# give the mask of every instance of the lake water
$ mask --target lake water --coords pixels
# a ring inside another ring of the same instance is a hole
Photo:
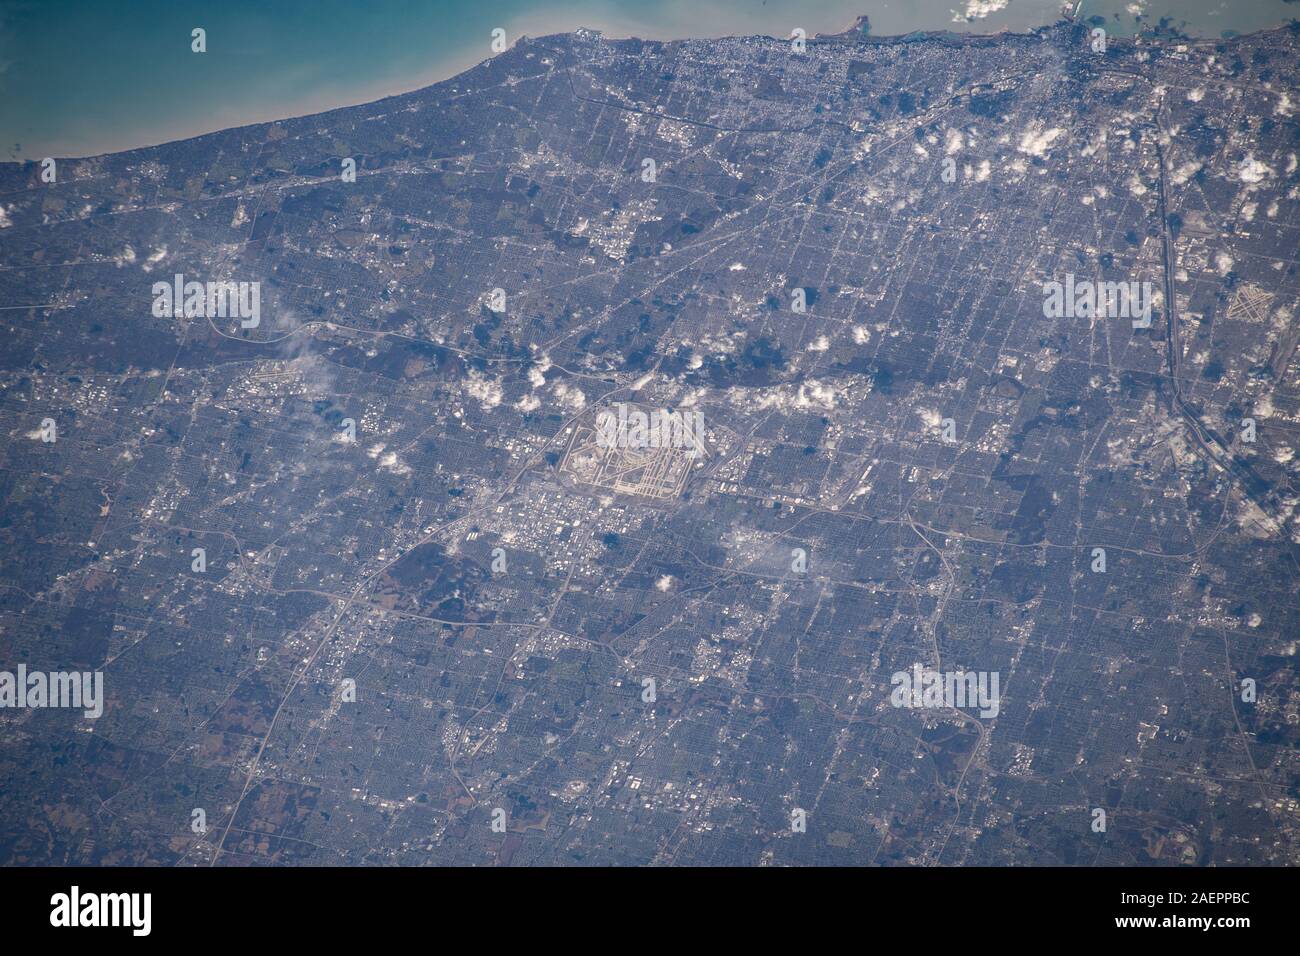
[[[840,32],[865,13],[873,35],[897,35],[922,30],[990,32],[1030,29],[1059,19],[1061,0],[643,0],[398,0],[283,2],[151,0],[111,3],[97,0],[0,0],[0,156],[11,159],[88,155],[156,143],[248,123],[306,114],[419,88],[455,74],[490,55],[491,30],[503,27],[509,40],[590,27],[610,35],[660,39],[759,34],[787,37],[796,25],[809,33]],[[1283,0],[1108,0],[1083,2],[1081,16],[1104,16],[1113,32],[1129,32],[1165,17],[1188,34],[1216,36],[1277,26],[1300,16],[1300,4]],[[191,29],[206,30],[207,53],[191,53]]]

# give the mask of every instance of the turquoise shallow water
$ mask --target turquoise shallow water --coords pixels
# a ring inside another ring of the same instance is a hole
[[[1056,20],[1062,7],[1059,0],[613,0],[377,0],[367,2],[227,0],[217,4],[179,0],[0,0],[0,158],[85,155],[151,144],[246,123],[287,117],[363,102],[442,80],[489,56],[491,31],[501,26],[511,42],[521,34],[537,36],[587,26],[617,37],[672,38],[747,34],[788,35],[795,25],[812,34],[844,30],[862,13],[869,17],[873,35],[894,35],[920,30],[1023,30]],[[1217,36],[1226,31],[1248,32],[1300,17],[1300,5],[1280,0],[1140,0],[1084,3],[1083,15],[1103,15],[1116,29],[1131,30],[1141,23],[1128,8],[1140,9],[1147,23],[1168,15],[1187,32]],[[206,29],[207,53],[191,53],[191,30]]]

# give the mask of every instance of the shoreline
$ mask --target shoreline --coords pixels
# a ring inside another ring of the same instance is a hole
[[[83,161],[176,143],[240,128],[291,121],[375,103],[414,93],[454,79],[501,54],[485,56],[470,54],[453,59],[448,58],[418,74],[396,79],[378,80],[341,97],[333,91],[298,100],[285,108],[257,111],[239,110],[238,115],[210,114],[210,122],[202,124],[178,124],[111,143],[93,151],[62,152],[56,149],[47,154],[61,161]],[[992,42],[1004,37],[1028,37],[1075,22],[1074,17],[1063,12],[1056,20],[1023,30],[1007,28],[989,31],[919,30],[899,34],[877,35],[862,30],[869,27],[869,15],[859,15],[848,28],[835,33],[809,32],[809,43],[848,42],[875,45],[926,40],[969,42]],[[529,32],[526,19],[513,21],[507,31],[514,39],[508,51],[519,43],[569,35],[583,31],[595,33],[612,42],[635,40],[658,43],[680,43],[724,39],[763,40],[782,43],[784,38],[758,33],[701,33],[685,37],[626,22],[618,25],[582,26],[559,30],[543,27],[546,32]],[[1223,38],[1184,35],[1173,32],[1185,42],[1223,42]],[[0,166],[23,165],[39,162],[38,157],[0,160]],[[1231,38],[1237,39],[1272,30],[1287,29],[1286,23]]]

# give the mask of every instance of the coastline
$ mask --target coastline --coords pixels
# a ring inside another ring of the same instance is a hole
[[[455,56],[445,55],[416,72],[376,79],[362,85],[350,84],[348,90],[332,89],[264,108],[231,107],[219,113],[206,115],[205,120],[185,119],[144,129],[125,130],[91,147],[55,143],[45,151],[0,162],[33,162],[46,155],[69,160],[88,159],[186,140],[229,129],[290,120],[366,104],[415,92],[454,78],[491,58],[486,35],[480,50]],[[551,12],[506,18],[503,23],[511,48],[518,40],[569,34],[582,30],[597,32],[609,40],[636,39],[655,42],[679,42],[746,36],[775,36],[747,32],[719,17],[686,35],[679,29],[666,29],[642,18],[626,15],[615,18],[599,18],[587,13],[562,15]],[[853,31],[866,17],[859,15],[846,30],[835,33],[818,33],[813,18],[804,18],[815,25],[807,31],[810,38],[840,36]]]
[[[349,83],[348,90],[329,88],[260,110],[233,106],[195,118],[135,131],[121,130],[119,135],[92,148],[49,149],[48,154],[64,160],[83,160],[183,141],[232,129],[292,120],[373,103],[419,91],[457,77],[498,55],[487,52],[485,41],[484,50],[443,57],[418,72],[378,79],[361,86]],[[581,23],[571,27],[566,20],[558,29],[554,15],[520,16],[505,22],[511,48],[520,41],[590,31],[612,41],[637,40],[668,43],[730,38],[784,40],[772,34],[727,30],[723,25],[687,36],[632,17],[594,20],[588,15],[574,15]],[[948,38],[964,42],[992,42],[1004,36],[1029,36],[1074,20],[1063,10],[1056,20],[1021,29],[1004,27],[994,30],[940,28],[879,35],[870,32],[869,15],[858,15],[848,27],[833,33],[808,29],[809,42],[855,42],[873,44],[916,41],[922,38]],[[39,161],[36,156],[28,155],[0,161],[4,165],[18,165]],[[1219,41],[1209,36],[1188,36],[1188,42]]]

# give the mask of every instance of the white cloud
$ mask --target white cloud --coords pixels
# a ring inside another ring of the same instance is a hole
[[[1248,153],[1239,168],[1239,176],[1242,182],[1254,184],[1274,175],[1273,169],[1255,159],[1253,153]]]
[[[1044,131],[1038,124],[1033,124],[1023,132],[1017,149],[1020,152],[1037,157],[1045,156],[1051,145],[1065,130],[1053,127]]]
[[[556,384],[554,391],[555,399],[565,406],[576,411],[586,406],[586,395],[578,388],[562,381]]]
[[[970,22],[977,19],[983,19],[1006,8],[1010,0],[967,0],[964,12],[952,11],[953,15],[952,22],[958,23],[963,22]]]
[[[467,377],[466,390],[469,395],[478,400],[480,404],[485,410],[489,410],[499,405],[502,400],[502,390],[500,384],[493,380],[489,379],[472,370]]]

